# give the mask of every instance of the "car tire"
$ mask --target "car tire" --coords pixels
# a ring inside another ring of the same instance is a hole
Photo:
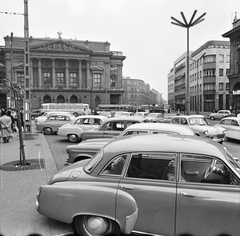
[[[43,129],[44,134],[48,135],[52,134],[52,129],[48,127],[47,127]]]
[[[73,230],[75,234],[75,235],[88,236],[102,236],[113,235],[117,236],[120,235],[120,232],[118,224],[116,222],[106,218],[98,216],[90,215],[86,215],[82,216],[78,216],[74,218],[73,225]]]
[[[69,134],[68,136],[68,140],[73,143],[75,143],[79,141],[79,139],[78,135],[74,134]]]
[[[210,116],[211,121],[212,120],[214,120],[216,119],[212,116]]]

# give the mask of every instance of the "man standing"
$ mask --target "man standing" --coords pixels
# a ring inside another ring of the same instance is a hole
[[[6,115],[6,111],[4,111],[6,110],[2,111],[2,116],[0,118],[0,122],[2,135],[4,143],[10,142],[9,141],[11,133],[11,119],[10,117]]]

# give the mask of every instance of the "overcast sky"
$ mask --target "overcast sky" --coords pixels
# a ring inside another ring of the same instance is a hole
[[[95,41],[108,41],[111,45],[109,50],[116,51],[121,51],[126,58],[124,61],[123,72],[123,76],[128,76],[135,79],[140,79],[150,84],[150,87],[155,89],[163,94],[163,98],[167,99],[167,75],[173,66],[173,62],[185,52],[187,47],[186,42],[187,29],[171,24],[171,16],[172,16],[183,22],[180,12],[183,12],[188,22],[191,18],[194,10],[197,10],[196,19],[206,12],[205,20],[194,27],[190,28],[190,51],[194,51],[209,40],[228,40],[221,35],[232,29],[232,23],[236,11],[239,19],[240,17],[240,0],[28,0],[29,18],[29,35],[33,37],[42,38],[47,37],[54,38],[58,37],[57,31],[62,32],[62,39],[73,39]],[[24,37],[24,18],[22,15],[6,14],[0,13],[0,45],[4,45],[4,37],[11,34],[12,31],[14,35]],[[1,0],[1,12],[18,13],[24,13],[24,0]]]

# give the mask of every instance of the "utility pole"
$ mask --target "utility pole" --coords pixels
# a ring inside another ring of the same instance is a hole
[[[24,131],[30,132],[32,131],[31,122],[31,84],[30,70],[30,55],[29,36],[29,32],[28,13],[28,0],[24,0],[24,86],[25,90],[24,97],[24,102],[23,107],[24,105]]]

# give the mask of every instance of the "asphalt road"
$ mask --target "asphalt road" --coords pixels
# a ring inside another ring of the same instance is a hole
[[[45,136],[48,143],[52,152],[52,154],[55,160],[56,165],[58,170],[62,169],[64,166],[64,161],[65,163],[67,157],[66,148],[69,145],[75,145],[67,140],[67,138],[61,137],[55,134],[53,135],[47,135]],[[229,140],[225,142],[224,142],[223,146],[225,146],[232,154],[240,159],[240,150],[239,152],[240,146],[240,141],[233,140]],[[219,123],[220,122],[215,120],[213,121],[209,120],[210,123],[214,125]]]

